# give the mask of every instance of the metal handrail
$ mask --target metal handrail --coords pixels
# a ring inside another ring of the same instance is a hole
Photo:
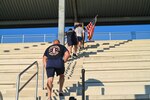
[[[82,71],[82,100],[85,100],[85,69],[82,69],[81,73]]]
[[[38,62],[36,61],[33,63],[21,72],[19,74],[17,78],[17,82],[16,91],[16,100],[19,100],[19,92],[32,80],[36,75],[36,86],[35,99],[36,100],[38,99],[37,95],[38,91],[38,75],[39,71]],[[23,74],[30,69],[33,65],[36,65],[37,69],[36,73],[34,73],[32,77],[29,77],[31,78],[20,87],[20,78],[22,74]]]
[[[45,69],[43,64],[42,73],[42,88],[44,91],[44,71],[45,73],[44,69]]]
[[[3,97],[1,91],[0,92],[0,100],[3,100]]]
[[[103,71],[101,70],[85,70],[84,67],[81,71],[82,75],[82,100],[85,100],[85,72],[88,71]]]

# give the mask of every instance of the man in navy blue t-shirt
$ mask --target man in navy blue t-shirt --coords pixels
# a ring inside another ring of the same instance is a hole
[[[64,73],[65,69],[64,64],[68,59],[70,55],[69,52],[66,47],[60,44],[59,40],[54,40],[53,43],[53,45],[49,46],[45,51],[44,55],[43,56],[43,62],[46,69],[48,79],[47,82],[48,98],[48,100],[50,100],[52,91],[52,85],[55,73],[55,71],[58,77],[58,75],[60,76],[59,79],[59,86],[60,84],[59,91],[59,95],[62,96],[63,96],[62,91],[63,86],[64,82]]]

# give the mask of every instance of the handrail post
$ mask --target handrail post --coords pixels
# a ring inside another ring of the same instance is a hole
[[[36,63],[37,65],[37,69],[36,82],[36,90],[35,94],[36,92],[35,96],[36,100],[38,100],[37,96],[38,98],[38,78],[39,70],[38,63]]]
[[[42,73],[42,88],[44,91],[44,66],[43,64]]]
[[[17,83],[16,88],[16,100],[19,100],[19,93],[20,81],[20,73],[17,78],[17,82],[16,85]]]
[[[85,69],[82,69],[82,100],[85,100]]]
[[[22,35],[22,43],[24,43],[24,35]]]
[[[109,40],[112,40],[111,32],[109,32]]]
[[[0,92],[0,100],[3,100],[3,97],[1,91]]]
[[[3,42],[3,34],[1,37],[1,45]]]
[[[44,34],[44,42],[46,42],[46,34]]]

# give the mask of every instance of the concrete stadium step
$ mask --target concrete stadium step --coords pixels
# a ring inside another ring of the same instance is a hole
[[[141,44],[130,42],[118,42],[114,43],[112,42],[108,43],[109,42],[105,43],[97,43],[87,44],[89,43],[85,44],[85,46],[88,50],[89,49],[101,47],[105,46],[103,47],[107,46],[106,47],[108,46],[121,47],[119,48],[124,47],[131,47],[131,48],[135,46],[136,47],[149,47],[150,45],[149,43],[145,43]]]
[[[77,83],[81,82],[81,78],[80,80],[78,79],[71,79],[73,80],[68,79],[70,80],[65,80],[64,85],[65,83],[64,87],[68,85],[70,86],[74,84],[79,84]],[[35,88],[36,80],[33,80],[31,81],[30,82],[27,86],[28,87],[29,85],[29,87],[33,85]],[[54,80],[53,84],[57,86],[56,87],[60,85],[58,84],[59,80],[54,79]],[[40,86],[41,88],[42,80],[37,80],[40,82],[38,82],[39,84],[39,88]],[[23,84],[28,80],[24,80],[19,83]],[[45,79],[44,82],[45,87],[46,87],[47,79]],[[12,82],[12,83],[16,85],[16,84]]]
[[[110,46],[119,46],[127,44],[123,41],[124,42],[99,42],[95,43],[97,42],[93,43],[85,43],[85,46],[87,49],[90,48],[103,47],[107,46],[105,47]]]
[[[87,53],[87,54],[84,52],[82,53],[86,55],[84,55],[86,59],[87,58],[91,59],[89,58],[100,57],[105,57],[103,58],[108,57],[130,57],[133,58],[131,57],[141,56],[146,57],[144,56],[149,56],[150,55],[148,51],[139,51],[141,52],[135,51],[126,51],[120,52],[122,51],[117,51],[118,53],[112,51],[111,53],[111,51],[107,51],[107,52],[96,53],[91,55]]]
[[[86,95],[119,95],[117,94],[121,95],[134,94],[150,94],[145,92],[149,90],[147,90],[150,86],[144,87],[143,85],[139,86],[137,85],[129,86],[131,85],[123,86],[96,86],[93,84],[90,85],[87,85],[86,89],[87,89],[85,92]]]
[[[96,49],[97,47],[97,49],[111,47],[109,46],[114,46],[114,44],[104,45],[98,44],[94,44],[92,45],[87,45],[89,46],[85,47],[85,50],[89,50]]]
[[[13,54],[18,53],[23,53],[27,52],[31,53],[35,53],[35,51],[38,53],[43,53],[47,47],[30,47],[32,48],[28,47],[28,46],[26,47],[31,49],[19,48],[21,47],[15,48],[11,48],[7,49],[9,48],[4,49],[4,48],[0,50],[0,54],[6,53],[4,54],[8,53],[9,55],[9,53]],[[36,48],[41,48],[39,49]]]
[[[77,85],[78,84],[78,80],[65,80],[64,84],[64,88],[67,87],[73,87],[71,86],[76,84]],[[36,86],[36,82],[35,81],[31,81],[25,88],[32,88]],[[53,88],[55,88],[59,89],[59,84],[58,83],[59,81],[58,80],[54,80],[53,84]],[[39,81],[38,84],[38,85],[41,89],[42,85],[42,81]],[[48,81],[46,80],[45,79],[44,85],[45,89],[47,87],[46,82]],[[21,84],[22,84],[26,82],[21,82]],[[15,88],[15,87],[16,86],[12,87]]]
[[[0,85],[0,90],[13,88],[16,86],[13,84],[9,84],[11,85],[2,84],[4,85]]]
[[[0,71],[0,73],[18,73],[18,74],[24,70],[26,68],[28,67],[23,67],[25,68],[21,67],[23,68],[18,68],[14,69],[16,68],[12,68],[8,67],[10,68],[6,67],[8,68],[2,68]],[[31,73],[33,73],[32,71]]]
[[[10,50],[10,52],[8,53],[14,54],[19,53],[17,54],[28,53],[31,54],[36,52],[34,51],[36,50],[17,50],[19,51],[14,50]],[[43,54],[44,54],[45,50],[44,49],[40,51],[38,50],[37,49],[36,53]]]
[[[31,59],[33,60],[27,59],[18,60],[20,59],[17,60],[15,59],[10,59],[8,63],[8,60],[0,60],[0,64],[27,64],[27,63],[31,64],[35,61],[37,60],[35,60]],[[23,60],[24,60],[24,61],[23,62]]]
[[[18,61],[13,59],[8,62],[7,60],[0,60],[0,65],[28,65],[28,66],[32,64],[33,62],[38,61],[39,66],[42,66],[43,64],[41,60],[42,59],[38,60],[37,59],[35,60],[36,59],[29,60],[31,59],[27,59],[23,61],[23,58],[22,60],[18,60]]]
[[[32,53],[26,52],[21,52],[15,51],[5,50],[5,52],[0,52],[0,55],[13,55],[17,54],[15,55],[20,54],[18,55],[25,54],[31,54],[29,55],[38,54],[42,54],[43,56],[44,51],[42,52],[30,52]],[[35,49],[35,51],[36,51],[36,50]]]
[[[111,71],[115,70],[113,71],[117,70],[115,71],[120,70],[150,70],[150,65],[146,65],[142,66],[143,65],[135,66],[130,65],[126,66],[121,66],[121,64],[119,68],[119,66],[106,66],[108,67],[104,66],[98,66],[100,67],[94,66],[87,66],[89,65],[82,67],[86,70],[94,70],[92,69],[96,70],[107,71]]]
[[[76,97],[77,96],[76,92],[77,92],[78,87],[74,86],[76,87],[65,87],[63,90],[64,97],[71,96],[75,96]],[[52,93],[52,97],[56,97],[56,99],[59,95],[59,89],[57,88],[53,88]],[[46,96],[47,98],[47,90],[43,90],[40,94],[40,96],[45,98]],[[81,96],[81,95],[80,94],[80,96]],[[43,99],[42,98],[42,100],[43,100]]]
[[[35,88],[24,88],[20,93],[20,97],[32,97],[33,96],[34,98],[35,92]],[[4,97],[15,97],[16,90],[14,87],[13,89],[9,89],[3,90],[2,91]],[[64,94],[69,95],[71,94],[69,93],[74,91],[75,93],[77,86],[76,88],[64,87],[63,92],[64,90]],[[52,95],[54,96],[58,96],[58,89],[60,88],[53,88],[53,91]],[[43,94],[44,95],[46,96],[47,90],[45,90],[39,89],[38,92],[39,90],[38,94],[42,94],[39,92],[44,91]]]
[[[129,50],[123,50],[114,48],[112,49],[107,50],[101,49],[96,49],[85,51],[87,50],[82,51],[81,53],[85,55],[85,56],[88,55],[86,56],[95,55],[105,55],[103,54],[107,55],[111,55],[109,54],[114,55],[127,55],[136,54],[137,56],[138,52],[140,54],[144,53],[145,54],[149,54],[150,49],[146,50],[145,49],[141,50],[135,49],[136,50],[131,50],[127,49]]]
[[[136,60],[134,61],[90,61],[86,62],[85,60],[84,64],[83,62],[84,66],[98,66],[96,67],[100,66],[104,66],[104,64],[107,68],[107,65],[110,66],[110,64],[113,66],[117,65],[116,66],[123,64],[125,64],[130,66],[132,64],[134,66],[138,65],[138,64],[145,66],[150,65],[150,64],[149,60]],[[124,66],[126,65],[122,65]],[[142,63],[143,64],[141,64],[141,63]]]
[[[132,47],[130,48],[137,47],[149,47],[150,45],[149,43],[145,43],[139,44],[141,43],[137,44],[139,43],[128,42],[130,43],[127,43],[123,45],[120,46],[123,47]]]
[[[4,80],[6,81],[0,81],[0,85],[15,85],[16,83],[16,81]]]
[[[91,42],[87,42],[85,43],[90,45],[98,43],[102,44],[106,43],[104,44],[108,43],[106,44],[111,43],[118,43],[123,42],[128,40],[110,40],[104,41],[106,40],[101,41],[97,40],[98,41]]]
[[[22,97],[34,97],[35,95],[35,90],[37,89],[33,88],[25,88],[20,92],[19,96]],[[16,93],[16,88],[12,88],[14,89],[7,89],[2,91],[3,95],[3,97],[15,97]],[[41,91],[41,89],[40,89],[37,91]]]
[[[124,47],[124,48],[120,46],[121,47],[113,47],[109,46],[111,47],[101,47],[97,48],[87,49],[81,50],[84,52],[92,52],[93,51],[94,52],[99,51],[100,52],[105,51],[109,51],[114,52],[112,51],[116,52],[114,51],[118,52],[116,51],[123,51],[121,52],[126,51],[131,51],[129,52],[133,51],[131,52],[135,51],[139,51],[137,52],[142,51],[149,51],[150,49],[149,47],[136,47],[138,48],[134,47],[136,48],[132,47],[134,48],[128,47]]]
[[[19,97],[20,100],[35,100],[35,97]],[[16,100],[16,98],[14,97],[3,97],[4,100]]]
[[[20,64],[16,65],[11,64],[13,65],[9,64],[11,65],[4,64],[2,65],[1,63],[0,68],[2,70],[6,70],[15,69],[13,70],[17,69],[15,70],[19,69],[17,70],[22,69],[28,68],[26,67],[30,64],[21,64],[19,65]]]
[[[25,55],[27,54],[21,55],[13,54],[15,55],[0,55],[0,60],[3,59],[42,59],[42,55],[41,54],[39,55],[40,54],[36,55],[32,54]]]
[[[71,96],[62,96],[64,97],[58,96],[52,96],[52,100],[69,100],[70,97],[75,97],[76,100],[82,100],[82,97],[80,96],[74,96],[74,94],[70,93],[69,95]],[[41,100],[47,100],[47,98],[48,97],[45,96],[41,97]]]
[[[135,40],[131,40],[134,42],[138,41],[136,42],[142,42],[143,44],[143,40],[145,42],[149,42],[150,39],[139,39]]]
[[[124,63],[132,62],[136,62],[134,63],[139,62],[150,62],[150,60],[148,59],[132,59],[128,60],[124,59],[112,59],[108,60],[98,60],[90,61],[92,60],[86,61],[84,61],[83,64],[92,63],[98,63],[96,64],[101,63],[115,63],[126,62]]]
[[[2,76],[17,76],[19,74],[14,72],[7,73],[3,72],[4,73],[0,73],[0,77],[2,77],[0,79],[5,77]]]
[[[78,75],[79,74],[75,75],[65,75],[65,81],[70,80],[75,80],[80,79],[81,75],[82,74]],[[33,74],[30,75],[30,74],[26,75],[25,75],[21,78],[25,80],[26,80],[30,78]],[[42,75],[39,75],[39,78],[37,79],[42,80],[42,76],[41,78]],[[59,80],[59,77],[54,77],[54,80]],[[47,78],[46,74],[44,78],[47,79]]]
[[[136,51],[144,50],[142,51],[146,50],[150,50],[150,47],[132,47],[134,48],[128,47],[123,47],[125,48],[122,47],[118,48],[120,47],[116,48],[112,48],[111,51],[115,51],[117,50],[124,51],[128,51],[128,50],[132,51],[130,50],[134,51],[138,50]]]
[[[142,39],[138,40],[132,40],[131,44],[132,43],[134,43],[141,44],[150,43],[150,39]]]
[[[60,96],[56,96],[52,97],[52,100],[70,100],[68,99],[72,96],[59,97]],[[32,97],[19,97],[20,100],[34,100],[36,98]],[[15,97],[4,97],[4,100],[15,100]],[[81,100],[81,96],[78,96],[74,98],[78,99],[76,100]],[[44,97],[39,100],[47,100],[47,97]]]
[[[119,95],[92,95],[86,96],[86,99],[89,100],[149,100],[150,99],[148,94],[133,94],[121,95],[117,94]]]
[[[122,81],[118,82],[103,82],[103,83],[97,80],[91,79],[88,80],[87,81],[86,79],[85,84],[88,84],[86,85],[90,87],[91,86],[92,88],[92,84],[97,87],[98,86],[121,86],[119,87],[124,86],[143,86],[141,85],[145,86],[148,86],[150,83],[150,81],[137,81],[139,82],[135,81],[130,81],[126,82],[128,81],[124,82],[123,81],[121,82]],[[79,82],[78,86],[81,87],[82,83],[83,82]]]
[[[124,45],[121,46],[126,47],[131,47],[131,48],[135,46],[136,47],[149,47],[150,45],[149,43],[138,43],[134,42],[136,43],[131,42],[129,43],[128,43]]]
[[[46,49],[46,47],[40,47],[37,45],[36,44],[34,48],[34,46],[30,47],[30,46],[21,47],[17,47],[9,48],[10,47],[6,48],[2,48],[0,51],[1,52],[2,52],[6,50],[14,51],[18,52],[16,51],[36,51],[34,50],[38,51],[42,51]],[[48,47],[48,46],[47,45],[47,47]],[[38,48],[38,49],[37,50],[37,48]]]
[[[4,53],[0,54],[0,58],[3,57],[10,57],[8,56],[13,57],[17,56],[16,57],[20,56],[25,57],[27,56],[28,57],[34,56],[35,57],[39,56],[40,58],[40,56],[43,57],[43,53],[35,53],[37,52],[30,54],[32,53],[25,52],[27,53],[19,53],[21,54],[15,53]]]
[[[128,43],[129,43],[131,42],[123,41],[96,41],[94,42],[93,42],[89,43],[91,42],[87,42],[86,41],[85,46],[89,47],[102,45],[101,46],[113,45],[117,44],[120,45]]]
[[[31,48],[31,47],[35,47],[33,46],[35,45],[39,47],[46,47],[52,44],[50,43],[4,43],[0,45],[0,47],[4,48],[2,49],[9,48],[20,48],[18,47],[22,48],[27,47],[27,46]]]
[[[108,56],[102,56],[98,55],[100,56],[94,56],[94,55],[90,57],[84,57],[84,60],[89,61],[90,60],[91,61],[100,60],[98,61],[105,60],[112,60],[117,59],[115,60],[124,59],[130,60],[133,59],[150,59],[150,55],[144,55],[146,56],[138,55],[131,55],[127,56],[129,55],[115,56],[110,56],[112,55]]]
[[[133,77],[129,78],[131,77],[127,78],[129,77],[126,78],[126,77],[112,78],[114,77],[110,78],[101,78],[97,76],[91,77],[93,76],[86,78],[86,81],[91,80],[96,80],[102,83],[113,83],[126,82],[149,82],[149,78],[147,77],[139,77],[141,78],[135,77],[136,78]],[[87,76],[87,75],[86,74],[86,76]],[[124,79],[121,79],[122,78]]]
[[[0,79],[0,80],[8,80],[11,79],[11,78],[14,79],[16,77],[17,78],[18,77],[19,73],[17,72],[17,73],[16,72],[9,72],[9,73],[6,73],[4,74],[4,73],[0,73],[1,76],[0,76],[0,78],[2,78],[3,77],[3,79]],[[29,79],[30,77],[33,76],[34,73],[37,71],[29,71],[23,74],[23,75],[21,76],[21,79]],[[31,73],[32,73],[32,74]],[[4,78],[5,77],[5,78]]]
[[[110,56],[124,55],[143,55],[141,54],[146,55],[146,54],[149,55],[150,53],[149,51],[112,51],[108,50],[108,51],[101,52],[95,51],[88,52],[84,52],[82,53],[86,56],[87,54],[87,56],[92,55],[98,55],[105,56],[109,56],[112,55]]]
[[[98,76],[102,78],[106,78],[110,77],[110,78],[113,77],[133,77],[137,76],[138,77],[142,77],[143,76],[148,77],[150,73],[149,74],[150,70],[87,70],[86,73],[86,77],[90,76],[91,74],[91,78],[93,76]],[[110,75],[111,73],[111,76]]]

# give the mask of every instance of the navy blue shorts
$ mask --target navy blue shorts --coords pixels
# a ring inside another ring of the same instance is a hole
[[[68,40],[67,42],[69,47],[70,46],[77,45],[77,40],[75,39],[73,40]]]
[[[78,37],[80,36],[77,37],[78,41],[82,41],[82,37]]]
[[[60,68],[56,68],[51,67],[47,68],[46,67],[47,78],[52,77],[54,77],[56,71],[57,76],[63,74],[64,74],[65,71],[65,67]]]

